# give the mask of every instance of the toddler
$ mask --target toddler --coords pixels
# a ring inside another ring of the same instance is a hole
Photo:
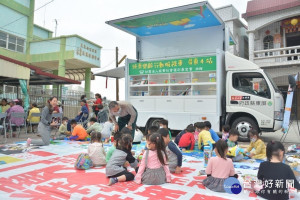
[[[181,173],[182,159],[182,154],[180,150],[176,144],[171,140],[170,139],[168,134],[168,130],[163,128],[158,131],[161,135],[163,139],[166,146],[166,151],[168,158],[170,172],[173,173],[179,174]]]
[[[269,182],[274,184],[268,184],[259,188],[255,186],[254,188],[257,192],[258,195],[266,199],[279,200],[285,200],[289,199],[289,190],[291,185],[287,184],[293,182],[294,188],[300,190],[300,185],[298,180],[296,179],[294,174],[290,167],[282,162],[284,158],[285,149],[282,143],[275,141],[270,141],[267,145],[266,151],[267,161],[263,162],[260,164],[257,176],[258,180],[264,183]],[[281,186],[276,185],[276,181],[280,180]],[[286,191],[288,192],[279,192],[280,191]],[[267,192],[267,190],[270,191],[271,192]]]
[[[226,156],[233,159],[232,160],[235,162],[242,160],[244,157],[243,155],[238,152],[236,156],[237,149],[236,151],[236,148],[238,148],[237,144],[238,145],[237,141],[239,136],[239,133],[237,129],[231,129],[229,132],[229,136],[227,140],[226,141],[229,148],[229,150],[230,156]],[[234,151],[235,152],[230,152],[230,151]],[[235,156],[231,156],[231,155],[235,155]]]
[[[105,142],[109,142],[108,141],[112,133],[114,124],[113,123],[111,119],[110,117],[108,121],[104,123],[102,131],[101,130],[102,138],[106,139],[105,140]]]
[[[113,153],[106,166],[106,176],[111,179],[109,179],[109,183],[108,184],[109,186],[114,184],[118,182],[132,181],[134,178],[134,174],[128,171],[127,172],[127,168],[123,167],[126,165],[126,160],[130,165],[131,167],[136,168],[138,163],[136,159],[133,156],[131,152],[132,144],[133,139],[132,139],[131,135],[127,134],[124,134],[118,143],[116,143],[116,148]]]
[[[158,123],[160,124],[160,128],[164,128],[168,129],[169,133],[169,136],[172,141],[172,137],[171,132],[168,127],[168,120],[164,119],[163,119]]]
[[[195,141],[194,133],[195,131],[193,124],[189,124],[191,125],[188,125],[186,129],[186,133],[180,138],[179,144],[178,146],[184,149],[191,150],[193,150],[194,149]]]
[[[224,125],[222,128],[222,139],[226,141],[227,140],[229,136],[230,126],[228,125]]]
[[[171,182],[171,176],[167,162],[168,157],[167,156],[165,149],[165,145],[163,140],[160,134],[158,133],[153,133],[147,137],[147,147],[148,149],[144,154],[138,170],[138,172],[135,178],[135,182],[139,184],[141,183],[149,185],[158,185],[163,184],[167,182]]]
[[[202,150],[203,150],[204,146],[208,146],[210,142],[213,146],[214,148],[215,142],[212,138],[210,132],[205,129],[205,125],[204,122],[200,122],[198,125],[199,128],[198,128],[200,132],[199,134],[198,143],[198,148]]]
[[[106,156],[106,163],[109,161],[112,155],[115,150],[118,143],[121,138],[122,134],[121,132],[117,132],[112,136],[114,136],[114,140],[113,144],[108,150]]]
[[[69,119],[67,117],[63,117],[62,120],[62,122],[59,128],[59,134],[60,134],[58,138],[61,139],[63,139],[67,136],[71,134],[70,131],[67,130],[67,126],[68,122]]]
[[[204,122],[206,130],[210,132],[212,139],[216,142],[220,139],[217,133],[212,129],[211,128],[211,123],[208,121],[206,121]]]
[[[72,121],[71,119],[71,124],[70,122],[72,129],[73,127],[72,136],[68,139],[73,140],[85,140],[88,135],[86,131],[83,127],[82,125],[78,124],[77,125],[77,121],[73,119]]]
[[[203,181],[203,185],[207,187],[209,189],[216,192],[225,192],[224,186],[224,182],[227,178],[231,176],[235,176],[237,179],[237,175],[235,175],[235,172],[232,160],[226,158],[227,150],[228,152],[228,146],[225,140],[219,140],[216,144],[215,152],[217,156],[216,157],[212,157],[209,159],[208,164],[206,170],[207,178]]]
[[[249,157],[255,159],[265,159],[266,157],[266,147],[263,141],[259,138],[259,133],[255,130],[253,129],[248,132],[248,136],[250,137],[250,144],[246,151],[244,153],[249,152]]]
[[[101,140],[101,133],[99,132],[92,132],[91,135],[91,143],[88,147],[88,154],[90,157],[93,163],[93,166],[98,167],[96,166],[101,166],[106,165],[106,159],[105,161],[106,154],[104,150],[102,141]]]

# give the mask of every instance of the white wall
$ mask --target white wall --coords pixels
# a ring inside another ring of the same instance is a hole
[[[222,26],[217,26],[213,27],[186,31],[184,33],[180,32],[164,34],[145,37],[140,38],[140,49],[143,49],[140,52],[140,60],[158,59],[162,59],[170,57],[175,57],[179,56],[182,57],[186,55],[189,56],[197,54],[215,53],[217,48],[223,49],[223,30]],[[164,55],[164,57],[161,56]]]

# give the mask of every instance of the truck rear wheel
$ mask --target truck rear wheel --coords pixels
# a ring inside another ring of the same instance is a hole
[[[159,123],[161,119],[162,118],[153,118],[149,120],[145,128],[145,134],[146,136],[148,132],[148,128],[152,126],[156,126],[159,127]]]
[[[235,119],[233,123],[232,124],[232,128],[234,128],[238,130],[239,134],[239,141],[247,142],[249,141],[248,134],[249,130],[256,129],[254,130],[258,130],[258,126],[254,120],[248,117],[241,117],[236,119]]]

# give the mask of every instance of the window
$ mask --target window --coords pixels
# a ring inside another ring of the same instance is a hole
[[[10,50],[19,52],[23,53],[24,52],[25,40],[16,36],[0,31],[0,47],[5,48]]]
[[[271,49],[275,48],[274,47],[273,42],[273,36],[270,35],[266,36],[263,40],[264,50]],[[272,52],[268,52],[264,54],[267,56],[272,56],[273,54]]]
[[[250,73],[234,73],[233,76],[233,88],[243,92],[269,99],[271,98],[271,95],[269,87],[265,79],[262,74],[258,73],[254,73],[248,72]]]

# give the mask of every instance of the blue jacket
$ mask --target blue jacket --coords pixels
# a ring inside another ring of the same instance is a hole
[[[89,112],[86,106],[85,105],[81,107],[81,111],[80,115],[77,115],[75,119],[77,122],[80,120],[83,114],[87,114],[87,115],[86,119],[84,116],[82,119],[82,121],[85,121],[88,117]]]
[[[209,131],[211,134],[212,139],[216,142],[219,140],[220,140],[220,138],[216,132],[214,130],[210,129]]]

